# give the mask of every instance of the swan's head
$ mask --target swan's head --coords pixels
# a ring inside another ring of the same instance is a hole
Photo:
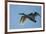
[[[40,14],[36,12],[35,11],[35,15],[39,15],[40,17]]]

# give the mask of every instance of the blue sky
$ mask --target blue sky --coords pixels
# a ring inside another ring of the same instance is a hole
[[[33,12],[34,13],[35,12],[39,12],[37,13],[41,14],[41,6],[37,6],[25,5],[12,5],[12,4],[8,7],[10,7],[10,26],[9,24],[11,30],[12,29],[19,29],[32,28],[40,28],[41,27],[41,23],[40,20],[41,22],[41,17],[37,16],[35,19],[38,21],[35,23],[33,21],[27,20],[25,20],[27,21],[22,24],[20,24],[20,20],[22,15],[19,15],[19,13],[22,13],[29,14]]]

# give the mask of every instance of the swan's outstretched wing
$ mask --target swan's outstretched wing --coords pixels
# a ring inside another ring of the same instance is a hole
[[[30,13],[30,14],[27,15],[30,16],[34,13]]]
[[[22,22],[23,23],[26,19],[25,15],[24,17],[23,15],[20,20],[20,22]]]

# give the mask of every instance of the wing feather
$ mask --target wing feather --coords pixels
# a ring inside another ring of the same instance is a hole
[[[24,17],[23,15],[20,20],[20,22],[24,23],[24,22],[26,19],[25,15]]]

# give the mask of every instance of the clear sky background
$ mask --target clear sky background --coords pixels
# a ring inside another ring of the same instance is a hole
[[[26,20],[22,25],[20,22],[21,16],[23,16],[18,14],[21,13],[29,14],[33,12],[34,13],[35,12],[39,12],[37,13],[41,14],[41,6],[35,6],[23,5],[12,5],[12,4],[8,7],[10,7],[10,26],[9,24],[11,30],[12,29],[19,29],[32,28],[40,28],[41,26],[41,21],[40,23],[41,19],[40,21],[41,17],[39,16],[38,15],[35,19],[38,21],[35,23],[34,22],[29,20],[30,19]]]

